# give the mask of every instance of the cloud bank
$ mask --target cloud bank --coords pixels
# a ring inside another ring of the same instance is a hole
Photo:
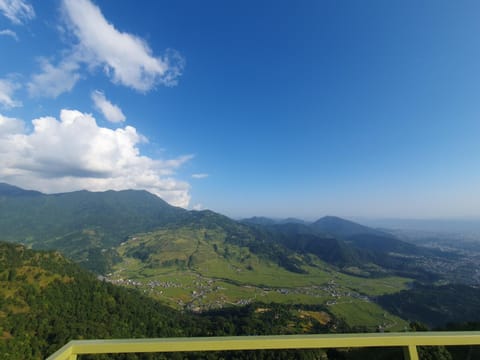
[[[0,180],[24,187],[50,193],[87,189],[93,191],[132,189],[145,189],[159,196],[173,205],[187,207],[190,201],[189,184],[174,178],[176,170],[192,157],[184,156],[175,159],[157,160],[140,154],[138,144],[147,140],[138,133],[134,127],[128,126],[114,130],[98,126],[95,119],[91,115],[74,110],[62,110],[59,119],[52,117],[37,118],[32,121],[33,131],[26,133],[24,121],[0,115]]]
[[[124,122],[126,118],[121,109],[116,105],[111,103],[105,96],[103,92],[97,90],[91,93],[91,97],[94,103],[96,109],[100,111],[107,120],[113,123]]]

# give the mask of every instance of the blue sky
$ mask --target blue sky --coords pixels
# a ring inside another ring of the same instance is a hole
[[[0,181],[48,192],[134,188],[150,190],[175,205],[191,208],[209,208],[233,217],[260,215],[278,217],[293,216],[312,219],[328,214],[343,216],[420,218],[480,216],[480,22],[478,1],[172,1],[100,1],[80,0],[50,1],[0,0]]]

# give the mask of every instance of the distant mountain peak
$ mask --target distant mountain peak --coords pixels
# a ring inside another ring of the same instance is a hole
[[[335,216],[328,215],[330,216],[325,216],[316,221],[311,226],[320,232],[329,233],[333,235],[342,237],[354,235],[359,234],[377,234],[382,233],[375,229],[356,223],[352,221]]]
[[[283,224],[300,224],[304,225],[308,224],[308,222],[304,220],[292,217],[289,217],[278,221],[278,223]]]
[[[246,224],[255,225],[273,225],[277,223],[277,221],[273,219],[267,217],[257,216],[253,216],[255,217],[246,218],[239,221]]]
[[[26,190],[16,186],[10,185],[11,184],[1,182],[0,185],[0,196],[9,196],[13,197],[24,196],[35,196],[44,195],[40,192],[31,190]]]

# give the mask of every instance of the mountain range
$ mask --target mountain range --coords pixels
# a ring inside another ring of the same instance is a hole
[[[298,254],[312,254],[341,269],[351,266],[362,267],[366,262],[400,272],[414,274],[397,259],[407,256],[418,256],[431,255],[431,251],[400,240],[393,235],[333,216],[324,217],[312,223],[307,223],[297,219],[278,221],[265,218],[256,218],[239,222],[212,211],[190,211],[170,205],[156,196],[144,191],[131,190],[98,192],[81,191],[48,195],[2,183],[0,187],[0,228],[1,240],[22,243],[36,249],[52,249],[60,251],[89,269],[101,273],[106,273],[118,259],[117,247],[135,234],[146,233],[160,229],[173,229],[187,226],[222,229],[225,233],[223,242],[246,247],[253,253],[267,258],[292,271],[302,272],[302,262],[296,258]]]

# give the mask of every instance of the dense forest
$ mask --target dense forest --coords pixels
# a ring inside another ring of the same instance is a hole
[[[402,291],[394,294],[384,295],[379,297],[378,301],[384,308],[397,315],[403,318],[413,320],[420,321],[432,327],[436,327],[443,326],[448,323],[474,321],[480,321],[480,289],[475,287],[459,284],[453,284],[438,286],[420,284],[416,284],[412,289]]]

